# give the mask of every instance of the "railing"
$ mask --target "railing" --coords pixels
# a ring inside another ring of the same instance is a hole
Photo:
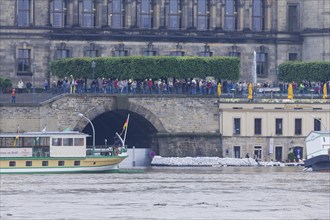
[[[155,96],[170,96],[168,95],[183,96],[217,97],[217,91],[216,86],[208,89],[204,88],[192,88],[174,87],[170,89],[164,90],[160,90],[154,87],[150,90],[141,88],[133,90],[128,89],[118,90],[107,89],[103,90],[100,88],[96,90],[90,89],[86,91],[82,90],[77,90],[76,93],[70,95],[79,95],[83,94],[96,95],[104,94],[113,95],[128,95],[132,96],[136,95]],[[16,93],[16,103],[41,103],[48,100],[68,94],[71,94],[68,92],[64,92],[61,90],[56,90],[52,92],[47,91],[36,93]],[[253,99],[268,99],[266,98],[274,99],[272,98],[281,99],[287,99],[287,91],[281,90],[277,87],[269,88],[255,88],[254,90]],[[248,94],[246,90],[239,91],[235,89],[231,89],[227,89],[222,91],[221,98],[236,98],[247,99]],[[316,92],[313,90],[308,90],[302,93],[295,91],[294,94],[294,99],[322,99],[322,95],[323,95],[320,91]],[[0,93],[0,103],[11,103],[11,94],[7,93]]]

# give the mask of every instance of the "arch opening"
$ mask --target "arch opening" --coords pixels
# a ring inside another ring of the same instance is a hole
[[[125,110],[115,110],[111,111],[105,112],[91,120],[94,126],[95,132],[95,145],[110,145],[114,143],[115,132],[121,134],[123,130],[123,126],[129,113],[130,115],[127,131],[125,144],[130,148],[134,146],[137,148],[146,148],[157,149],[158,144],[156,138],[157,130],[150,122],[140,115],[134,112],[129,111]],[[83,128],[82,132],[88,134],[93,134],[91,124],[87,123],[85,128]],[[92,137],[87,139],[87,145],[92,145]],[[124,137],[124,133],[120,136]]]

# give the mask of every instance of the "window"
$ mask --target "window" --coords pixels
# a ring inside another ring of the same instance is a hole
[[[65,11],[66,10],[65,5],[63,0],[54,0],[53,3],[53,21],[52,26],[55,27],[63,27],[65,26],[65,22],[66,18]]]
[[[18,12],[17,19],[18,19],[17,23],[19,27],[26,27],[30,26],[31,3],[30,0],[18,0]]]
[[[240,154],[240,146],[234,146],[234,158],[240,158],[241,157]]]
[[[262,133],[262,119],[260,118],[255,118],[254,122],[255,126],[254,127],[254,131],[255,135],[261,135]]]
[[[84,138],[74,138],[74,146],[84,146]]]
[[[83,0],[82,5],[82,27],[93,27],[95,25],[94,16],[94,10],[95,12],[93,1],[91,0]]]
[[[123,44],[119,44],[117,48],[116,48],[114,52],[114,56],[118,57],[127,56],[128,56],[128,52],[126,48],[125,50],[125,45]]]
[[[298,54],[296,53],[289,53],[289,61],[297,61],[298,59]]]
[[[169,2],[168,19],[168,25],[169,29],[177,29],[181,28],[181,16],[182,14],[180,2],[179,0],[170,0]]]
[[[65,162],[63,161],[58,161],[58,166],[64,166]]]
[[[31,65],[31,50],[29,49],[18,49],[18,68],[17,66],[18,73],[17,73],[18,75],[26,73],[30,73],[32,72]]]
[[[32,161],[26,161],[26,166],[32,166]]]
[[[16,165],[16,161],[9,161],[9,166],[11,167],[15,167]]]
[[[282,128],[283,130],[283,119],[279,118],[275,119],[275,131],[276,135],[282,135],[283,133]]]
[[[299,27],[298,9],[298,5],[288,5],[288,31],[293,32],[298,31]]]
[[[233,30],[237,30],[238,28],[238,0],[226,0],[225,11],[225,30],[231,31]]]
[[[48,166],[48,161],[42,161],[42,166]]]
[[[62,146],[62,138],[52,138],[52,146]]]
[[[73,146],[73,138],[63,138],[63,146]]]
[[[237,135],[239,135],[241,133],[240,124],[240,118],[234,118],[234,129],[233,133]]]
[[[171,51],[170,54],[172,56],[184,56],[184,52],[182,51]]]
[[[253,25],[252,30],[255,31],[264,31],[265,29],[265,0],[253,0],[252,17],[252,23]]]
[[[147,45],[147,48],[143,51],[143,55],[146,56],[156,56],[156,52],[153,47],[153,45],[150,41]]]
[[[205,44],[204,47],[204,51],[200,52],[200,56],[205,57],[210,57],[214,54],[210,51],[210,46],[207,44]]]
[[[96,50],[86,50],[85,53],[86,57],[90,57],[95,58],[93,57],[98,57],[98,51]]]
[[[125,19],[124,13],[125,9],[124,8],[123,0],[111,0],[109,4],[110,20],[110,27],[113,28],[120,28],[124,27],[124,17]]]
[[[267,57],[267,53],[262,52],[258,52],[257,54],[256,52],[256,64],[257,64],[256,68],[257,72],[257,76],[262,78],[267,77],[267,71],[268,73],[267,69],[268,67],[267,62],[268,64]]]
[[[235,44],[231,47],[231,51],[229,52],[229,56],[232,57],[240,57],[240,54],[238,46]]]
[[[74,166],[80,166],[80,161],[74,161]]]
[[[65,49],[57,49],[56,52],[56,59],[61,59],[68,58],[69,56],[69,50]]]
[[[295,119],[295,135],[301,135],[302,133],[302,119]]]
[[[208,0],[197,0],[197,30],[206,30],[208,29],[208,25],[209,19],[208,20],[209,15]]]
[[[147,29],[152,28],[152,18],[153,20],[151,13],[153,12],[152,9],[152,1],[150,0],[141,0],[140,7],[140,28],[145,28]]]
[[[314,131],[321,131],[321,119],[320,118],[318,119],[314,119]]]
[[[261,159],[262,153],[262,147],[260,146],[255,146],[254,149],[254,157],[259,158],[257,159]]]

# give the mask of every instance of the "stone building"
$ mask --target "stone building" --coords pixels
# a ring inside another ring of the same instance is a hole
[[[255,59],[257,82],[277,82],[278,65],[283,62],[291,60],[313,61],[330,60],[330,1],[326,0],[2,0],[0,10],[0,76],[13,79],[14,85],[20,78],[25,82],[31,79],[37,87],[41,86],[44,80],[53,80],[50,70],[49,61],[70,57],[138,56],[136,55],[151,56],[239,56],[241,61],[241,80],[254,81],[255,77],[253,66]]]

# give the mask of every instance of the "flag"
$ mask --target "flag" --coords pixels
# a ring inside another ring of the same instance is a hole
[[[47,126],[46,125],[42,131],[42,133],[45,133],[46,131]]]
[[[127,128],[129,120],[129,114],[123,126],[123,129],[120,135],[122,135],[123,134],[126,129],[127,131]]]
[[[19,133],[19,125],[17,125],[17,128],[16,133]]]
[[[123,126],[123,129],[126,129],[128,125],[129,117],[128,117],[125,122]]]

